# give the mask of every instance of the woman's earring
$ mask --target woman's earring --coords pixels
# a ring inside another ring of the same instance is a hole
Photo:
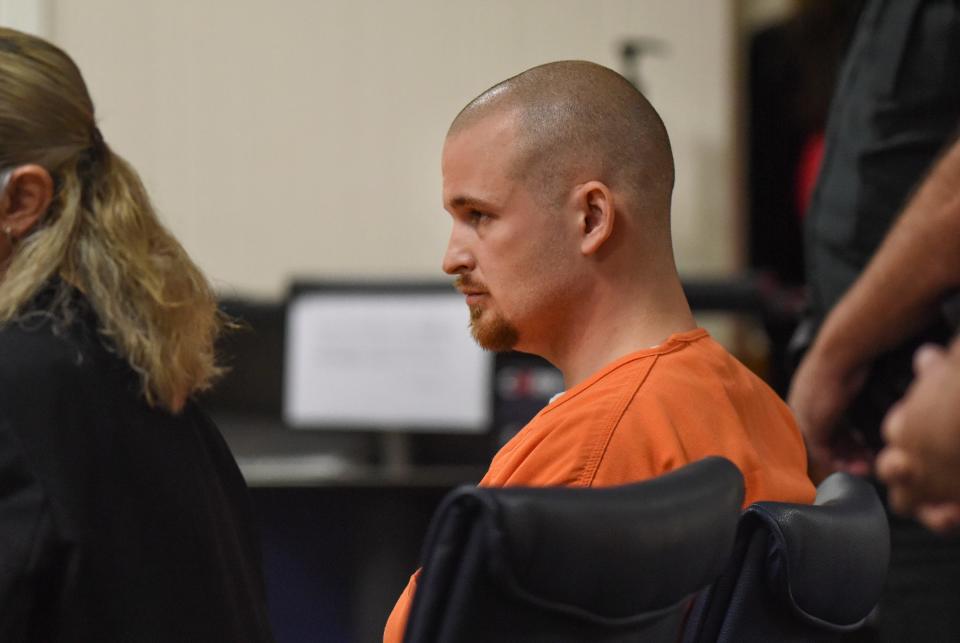
[[[4,235],[9,243],[12,244],[16,241],[13,237],[11,228],[8,224],[7,226],[3,226],[2,230]]]

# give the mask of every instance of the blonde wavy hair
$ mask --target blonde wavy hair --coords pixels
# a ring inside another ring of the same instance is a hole
[[[29,234],[16,242],[0,281],[0,325],[17,320],[37,293],[52,281],[59,285],[50,312],[69,319],[68,303],[74,287],[84,294],[100,321],[99,331],[111,349],[122,356],[140,376],[143,394],[150,405],[180,412],[190,394],[208,387],[220,372],[215,360],[214,343],[223,325],[210,284],[174,237],[161,225],[137,172],[104,142],[95,121],[93,104],[78,67],[63,51],[42,39],[0,27],[0,169],[6,170],[29,163],[44,167],[55,181],[52,205]]]

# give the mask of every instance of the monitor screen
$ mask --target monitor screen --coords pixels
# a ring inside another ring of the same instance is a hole
[[[286,353],[283,399],[285,421],[292,427],[399,431],[484,432],[491,424],[493,356],[477,347],[469,334],[469,313],[463,298],[448,283],[436,286],[299,287],[294,290],[287,313]]]

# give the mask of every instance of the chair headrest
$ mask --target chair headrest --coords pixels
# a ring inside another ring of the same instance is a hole
[[[672,606],[709,584],[721,573],[730,556],[743,497],[743,478],[734,464],[714,456],[645,482],[617,487],[593,489],[548,488],[474,488],[470,490],[485,507],[489,570],[495,581],[516,597],[583,617],[612,620],[625,619]]]
[[[800,616],[815,624],[832,629],[851,629],[859,626],[878,602],[885,581],[890,551],[889,529],[884,508],[875,489],[865,480],[843,473],[834,473],[819,486],[814,505],[766,502],[756,503],[746,510],[744,521],[759,520],[769,531],[767,574],[771,589],[781,595]]]

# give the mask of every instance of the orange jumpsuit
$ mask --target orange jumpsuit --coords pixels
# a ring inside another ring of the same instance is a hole
[[[497,453],[480,486],[611,486],[651,478],[710,455],[722,455],[738,465],[745,479],[745,505],[762,500],[808,503],[813,500],[816,490],[806,474],[806,456],[802,438],[788,409],[778,396],[764,383],[711,338],[703,328],[673,335],[662,345],[627,355],[608,365],[549,404]],[[412,577],[389,618],[384,635],[384,643],[401,643],[419,572]]]

